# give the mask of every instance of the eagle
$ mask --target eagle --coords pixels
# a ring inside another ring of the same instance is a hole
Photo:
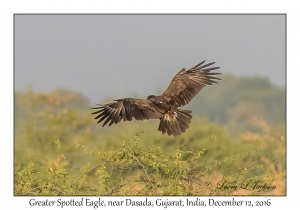
[[[99,106],[91,109],[97,109],[97,111],[93,112],[96,116],[97,123],[104,121],[102,127],[106,125],[110,126],[113,124],[117,124],[121,121],[132,121],[133,118],[140,120],[159,119],[160,121],[158,129],[163,134],[167,133],[169,136],[173,135],[175,136],[180,135],[185,132],[191,122],[192,116],[192,111],[179,109],[178,108],[188,104],[200,91],[204,87],[218,82],[215,81],[221,79],[215,76],[221,74],[217,72],[211,72],[221,67],[211,67],[215,62],[204,64],[205,60],[187,70],[184,68],[179,71],[173,78],[166,90],[160,95],[156,96],[154,95],[150,95],[145,99],[127,98],[117,99],[110,103],[104,105],[96,104]]]

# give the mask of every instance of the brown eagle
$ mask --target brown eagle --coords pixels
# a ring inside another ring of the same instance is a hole
[[[205,60],[188,70],[184,68],[175,75],[167,88],[161,95],[157,96],[151,95],[144,99],[126,98],[114,100],[114,102],[91,109],[98,109],[97,111],[92,113],[98,115],[94,118],[98,120],[97,124],[104,121],[102,127],[109,123],[109,126],[119,123],[121,120],[126,121],[131,121],[133,117],[137,120],[159,119],[160,123],[158,129],[162,134],[166,133],[169,135],[181,135],[188,128],[191,121],[192,115],[191,116],[192,111],[188,110],[182,110],[177,108],[188,104],[196,94],[198,94],[201,89],[207,85],[211,85],[214,83],[218,83],[214,80],[220,80],[220,78],[214,76],[222,73],[210,72],[221,67],[210,67],[216,62],[212,62],[204,65]]]

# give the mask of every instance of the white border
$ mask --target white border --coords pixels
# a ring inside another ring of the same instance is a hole
[[[32,208],[28,203],[31,197],[13,197],[13,14],[18,13],[208,13],[287,13],[287,69],[287,86],[288,90],[287,95],[287,135],[287,156],[288,160],[287,181],[287,197],[271,197],[272,203],[272,207],[279,207],[296,206],[298,200],[299,180],[295,177],[299,174],[298,157],[299,133],[297,132],[299,125],[299,102],[298,98],[299,94],[299,83],[298,79],[299,69],[299,23],[300,21],[297,1],[273,1],[269,0],[265,1],[258,0],[244,1],[237,0],[233,1],[225,1],[221,0],[215,1],[160,1],[156,0],[148,1],[124,1],[126,0],[110,1],[82,1],[70,0],[62,1],[55,0],[47,1],[33,0],[25,1],[17,0],[5,1],[1,1],[0,24],[1,29],[0,38],[0,61],[1,69],[0,73],[1,97],[1,142],[0,146],[1,162],[0,194],[2,209]],[[247,197],[247,200],[260,200],[267,197]],[[230,200],[230,197],[215,197],[219,200]],[[113,197],[107,197],[105,199],[119,200]],[[47,199],[57,199],[53,197],[44,197]],[[208,197],[203,197],[204,200],[208,200]],[[66,197],[62,199],[69,199],[72,197]],[[131,207],[122,207],[124,208],[131,209]],[[79,197],[74,197],[74,199],[79,199]],[[233,207],[224,207],[228,209]]]

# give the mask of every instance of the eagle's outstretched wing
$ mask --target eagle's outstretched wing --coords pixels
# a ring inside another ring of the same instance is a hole
[[[162,117],[164,111],[155,106],[151,101],[147,100],[131,98],[126,98],[122,99],[114,100],[114,102],[101,106],[91,109],[100,109],[92,114],[98,114],[94,119],[99,119],[97,123],[104,121],[102,127],[106,125],[110,121],[109,125],[110,127],[113,123],[118,124],[121,120],[126,121],[131,121],[133,117],[137,120],[152,119],[157,119]]]
[[[215,73],[210,71],[218,69],[221,67],[213,67],[205,68],[212,65],[216,62],[213,62],[203,65],[205,61],[202,62],[188,70],[184,68],[175,75],[167,88],[162,95],[169,96],[176,102],[178,106],[183,106],[189,103],[195,95],[199,93],[202,88],[207,85],[211,85],[214,83],[218,83],[214,80],[219,80],[221,79],[212,75],[217,75],[222,73]]]

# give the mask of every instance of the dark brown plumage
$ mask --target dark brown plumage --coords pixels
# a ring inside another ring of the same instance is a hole
[[[187,104],[196,96],[203,87],[217,83],[215,80],[220,80],[220,78],[214,76],[222,73],[215,73],[210,71],[212,71],[220,68],[218,67],[208,67],[214,64],[213,62],[203,65],[205,60],[188,70],[184,68],[175,75],[167,88],[162,95],[157,96],[151,95],[144,99],[126,98],[115,100],[111,103],[91,109],[99,109],[91,114],[96,114],[97,123],[104,121],[102,127],[107,124],[110,125],[119,123],[121,120],[126,121],[131,121],[133,117],[137,120],[152,119],[160,119],[158,130],[169,135],[182,135],[189,126],[192,116],[190,110],[182,110],[177,108]]]

